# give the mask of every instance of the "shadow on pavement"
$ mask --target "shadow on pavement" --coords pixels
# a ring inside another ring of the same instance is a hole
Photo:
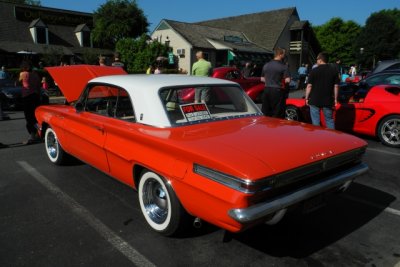
[[[13,148],[25,146],[41,144],[43,142],[35,142],[31,143],[25,142],[17,142],[19,143],[15,143],[7,144],[1,143],[0,148],[0,149]]]
[[[232,234],[231,238],[260,251],[275,257],[290,257],[299,259],[303,259],[341,239],[366,224],[377,216],[388,206],[395,200],[394,196],[367,186],[355,183],[346,192],[336,198],[331,199],[327,206],[313,213],[301,215],[297,214],[290,214],[279,223],[273,226],[261,225],[238,234]],[[365,204],[355,199],[358,199],[370,202],[374,202],[375,206]],[[379,199],[379,203],[375,202]]]
[[[12,118],[0,120],[1,121],[12,121],[21,120],[25,120],[25,118],[21,117],[15,117],[17,118]]]

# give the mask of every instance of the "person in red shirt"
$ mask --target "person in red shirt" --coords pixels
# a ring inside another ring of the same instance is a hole
[[[43,89],[47,91],[48,89],[48,84],[46,78],[47,77],[42,77],[42,79],[41,84]]]
[[[27,62],[23,62],[21,69],[22,69],[19,76],[19,80],[22,85],[22,98],[24,113],[26,121],[26,127],[29,134],[31,138],[26,143],[32,143],[38,141],[37,130],[36,128],[37,122],[35,115],[35,110],[40,104],[40,89],[41,87],[40,78],[36,71],[31,71],[31,65]]]

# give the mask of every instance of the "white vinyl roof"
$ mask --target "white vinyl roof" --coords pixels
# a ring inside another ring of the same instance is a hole
[[[169,74],[147,75],[143,74],[137,75],[133,74],[131,75],[115,75],[98,77],[93,79],[88,83],[101,83],[113,85],[123,88],[129,93],[135,113],[136,120],[137,122],[158,127],[171,127],[171,125],[162,102],[159,95],[160,88],[188,86],[188,87],[195,86],[218,85],[231,85],[238,86],[238,84],[230,81],[215,78],[184,75],[173,75]]]

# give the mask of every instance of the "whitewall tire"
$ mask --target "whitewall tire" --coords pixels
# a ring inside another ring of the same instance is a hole
[[[160,176],[155,173],[150,171],[146,171],[141,176],[138,187],[138,194],[140,206],[143,214],[147,222],[152,229],[166,236],[170,236],[176,234],[180,229],[183,219],[185,213],[171,186],[167,183]]]
[[[50,127],[48,127],[45,132],[45,143],[46,153],[48,157],[51,162],[57,165],[61,165],[66,163],[67,159],[67,155],[65,151],[64,151],[59,143],[56,132]]]

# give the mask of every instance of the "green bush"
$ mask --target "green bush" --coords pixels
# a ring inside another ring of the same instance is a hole
[[[125,63],[128,73],[145,73],[149,65],[154,65],[163,63],[162,68],[176,68],[176,66],[170,66],[164,62],[157,61],[157,58],[160,57],[167,58],[169,47],[162,44],[160,42],[154,41],[149,42],[147,35],[143,34],[140,38],[135,39],[129,38],[122,39],[117,42],[116,49],[121,55],[121,60]]]

